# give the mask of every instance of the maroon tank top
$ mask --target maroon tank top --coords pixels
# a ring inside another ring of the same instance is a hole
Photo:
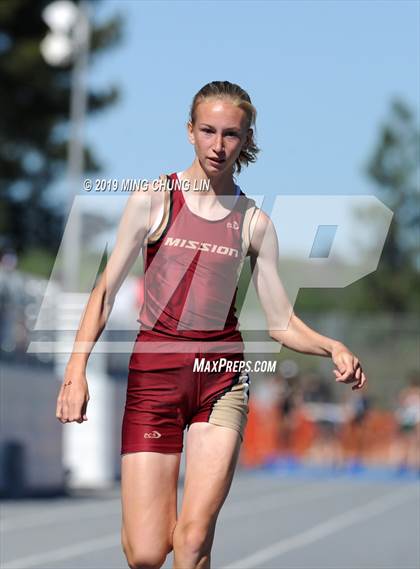
[[[242,227],[249,200],[240,189],[230,213],[218,220],[208,220],[190,211],[184,197],[177,174],[169,174],[169,217],[166,227],[157,241],[147,243],[142,250],[145,262],[144,301],[138,320],[142,330],[150,330],[172,337],[190,339],[243,340],[237,327],[238,323],[235,308],[238,280],[244,257],[242,239]]]

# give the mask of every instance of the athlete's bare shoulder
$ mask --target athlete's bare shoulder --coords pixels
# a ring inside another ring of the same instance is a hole
[[[152,179],[145,182],[140,186],[131,194],[127,203],[127,209],[131,210],[133,217],[136,217],[146,232],[152,227],[163,206],[164,200],[167,192],[166,177],[162,175],[157,178]]]
[[[130,199],[135,206],[140,207],[144,207],[144,203],[159,203],[159,201],[162,201],[162,197],[163,191],[159,190],[165,186],[165,181],[163,175],[156,178],[149,180],[143,180],[141,185],[138,186],[135,191],[132,192]]]

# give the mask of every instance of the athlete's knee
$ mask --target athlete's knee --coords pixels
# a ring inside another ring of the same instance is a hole
[[[146,550],[135,550],[127,554],[126,555],[128,566],[132,569],[160,569],[165,562],[167,555],[167,551],[163,551],[159,552],[145,549]]]
[[[198,555],[204,555],[210,553],[213,539],[213,524],[203,523],[196,521],[189,522],[185,522],[177,523],[173,535],[173,548],[175,552],[180,552]]]
[[[123,530],[122,539],[122,547],[130,569],[159,569],[164,563],[168,553],[172,550],[172,546],[169,544],[165,544],[160,550],[156,550],[149,549],[146,545],[145,547],[133,546],[128,542]]]

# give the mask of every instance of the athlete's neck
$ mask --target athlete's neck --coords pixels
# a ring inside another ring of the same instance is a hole
[[[182,179],[191,181],[192,187],[200,187],[200,181],[204,181],[209,180],[210,182],[208,191],[204,192],[197,192],[197,194],[208,195],[212,194],[219,195],[236,195],[236,186],[233,180],[232,173],[231,171],[223,172],[217,175],[207,175],[200,165],[194,162],[190,167],[182,172]]]

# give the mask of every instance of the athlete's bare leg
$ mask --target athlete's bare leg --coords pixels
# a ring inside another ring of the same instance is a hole
[[[181,453],[168,454],[155,452],[137,452],[122,455],[121,460],[122,546],[130,569],[159,569],[165,561],[167,555],[172,549],[172,534],[176,523],[177,511],[177,488]]]
[[[173,536],[174,563],[173,569],[210,569],[210,556],[214,535],[217,516],[226,498],[230,488],[238,458],[241,442],[239,433],[228,427],[218,426],[203,422],[192,423],[187,435],[186,450],[186,465],[183,501],[182,506]]]

